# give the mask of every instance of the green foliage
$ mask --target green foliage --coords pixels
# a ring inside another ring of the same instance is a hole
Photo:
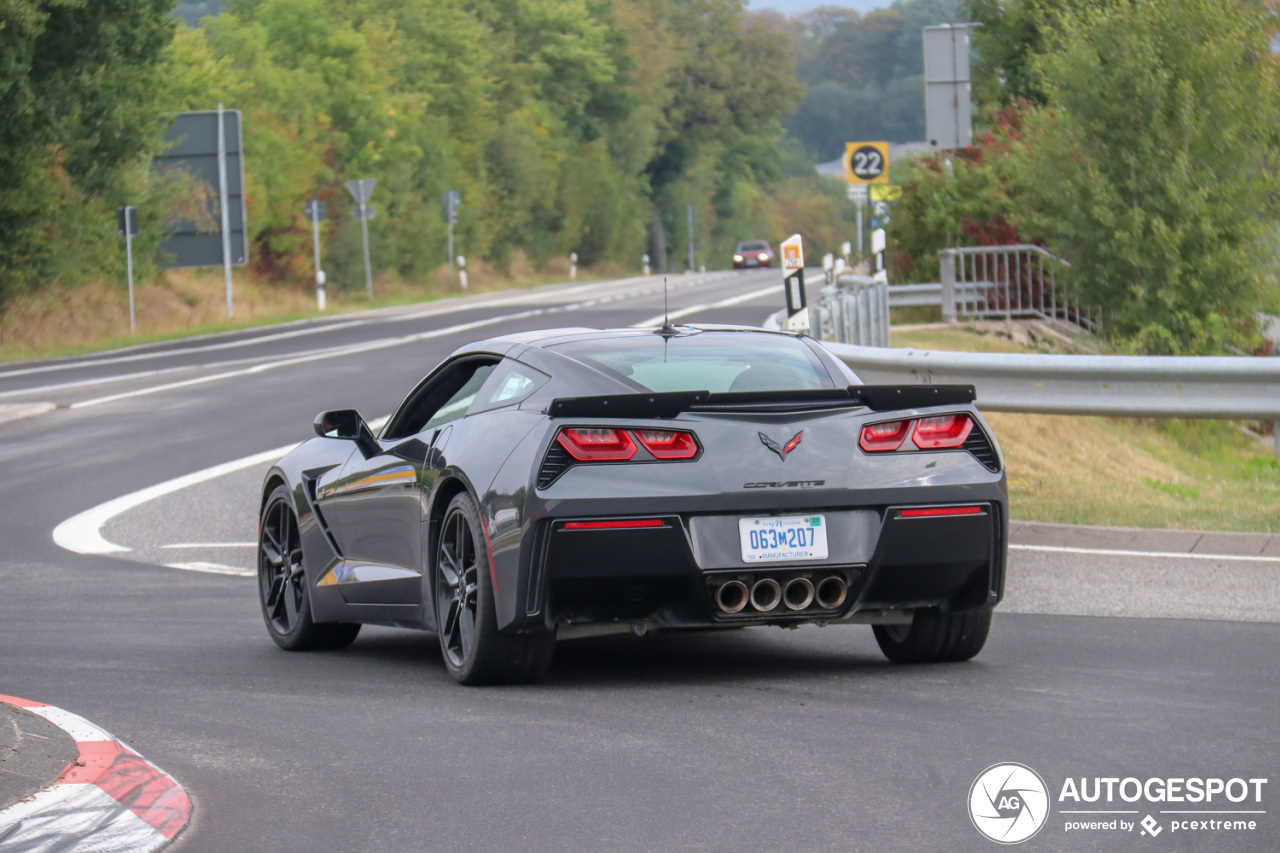
[[[1049,104],[1032,112],[1026,128],[1026,180],[1024,228],[1040,234],[1073,264],[1071,277],[1084,304],[1104,306],[1112,335],[1139,336],[1143,347],[1168,348],[1170,337],[1177,352],[1221,351],[1246,344],[1275,259],[1271,239],[1279,185],[1275,174],[1280,106],[1264,11],[1234,0],[1119,0],[1110,4],[1067,10],[1058,16],[1045,53],[1034,62]]]
[[[8,0],[0,6],[0,158],[0,268],[0,305],[16,291],[71,274],[86,264],[98,268],[117,252],[113,209],[120,203],[145,204],[147,197],[138,181],[131,181],[143,154],[159,140],[158,105],[154,99],[158,60],[171,31],[166,0]]]

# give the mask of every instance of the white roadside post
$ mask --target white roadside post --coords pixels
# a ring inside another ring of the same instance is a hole
[[[355,218],[361,221],[367,294],[370,300],[373,296],[370,255],[367,222],[375,216],[375,211],[373,207],[366,205],[376,184],[376,179],[348,180],[345,185],[357,203],[358,207],[353,213]]]
[[[468,289],[468,285],[466,267],[466,260],[465,256],[460,255],[456,258],[461,289],[465,291]]]
[[[569,256],[570,262],[570,269],[569,274],[570,280],[575,280],[576,278],[577,265],[578,257],[576,253],[571,252]]]
[[[325,274],[321,267],[321,257],[319,227],[319,222],[326,216],[326,204],[317,198],[307,202],[305,212],[313,227],[313,239],[315,274],[316,294],[318,310],[325,311],[326,303],[325,285],[326,279]]]
[[[233,316],[233,309],[231,245],[229,227],[230,222],[228,192],[227,155],[224,121],[224,103],[219,101],[217,113],[217,162],[219,178],[219,193],[221,217],[222,245],[225,286],[226,310],[228,319]]]
[[[642,255],[643,276],[648,276],[651,274],[650,261],[650,257],[647,253]]]
[[[132,251],[132,238],[138,235],[138,229],[137,208],[133,206],[123,206],[118,209],[118,234],[125,237],[126,243],[128,291],[130,326],[131,335],[136,331]]]
[[[782,264],[784,272],[784,287],[786,302],[786,318],[781,325],[784,330],[807,333],[810,329],[810,320],[804,285],[804,260],[801,234],[796,234],[781,243]]]

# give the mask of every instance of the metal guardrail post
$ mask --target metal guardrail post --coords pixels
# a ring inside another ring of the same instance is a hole
[[[956,256],[954,252],[945,250],[939,253],[942,286],[941,299],[942,315],[944,322],[951,323],[957,322],[955,285],[956,281]]]

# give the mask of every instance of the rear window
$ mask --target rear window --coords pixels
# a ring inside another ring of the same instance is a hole
[[[799,340],[779,335],[726,332],[702,332],[668,338],[652,333],[616,338],[573,341],[551,347],[566,355],[612,374],[645,390],[660,392],[706,390],[713,393],[815,389],[835,387],[830,375],[809,348]]]

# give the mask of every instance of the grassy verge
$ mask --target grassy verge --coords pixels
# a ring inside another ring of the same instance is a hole
[[[158,280],[139,283],[135,290],[136,333],[130,334],[127,289],[123,284],[94,283],[67,290],[53,284],[37,292],[18,295],[0,316],[0,362],[61,356],[396,305],[414,304],[463,294],[458,285],[450,280],[444,267],[422,283],[386,278],[374,282],[374,299],[368,299],[363,289],[328,288],[326,312],[317,311],[313,285],[266,285],[240,269],[235,271],[233,283],[234,318],[227,318],[222,270],[171,270]],[[533,286],[568,280],[568,261],[537,271],[520,264],[505,274],[479,261],[469,263],[469,293]],[[623,270],[603,268],[578,271],[583,280],[600,279],[623,274]]]
[[[1013,518],[1096,525],[1264,532],[1280,532],[1280,460],[1275,457],[1270,443],[1246,432],[1242,423],[1205,420],[1150,420],[992,413],[987,416],[1005,455]],[[893,332],[893,346],[972,352],[1022,352],[1030,349],[1003,337],[978,334],[962,327]]]

